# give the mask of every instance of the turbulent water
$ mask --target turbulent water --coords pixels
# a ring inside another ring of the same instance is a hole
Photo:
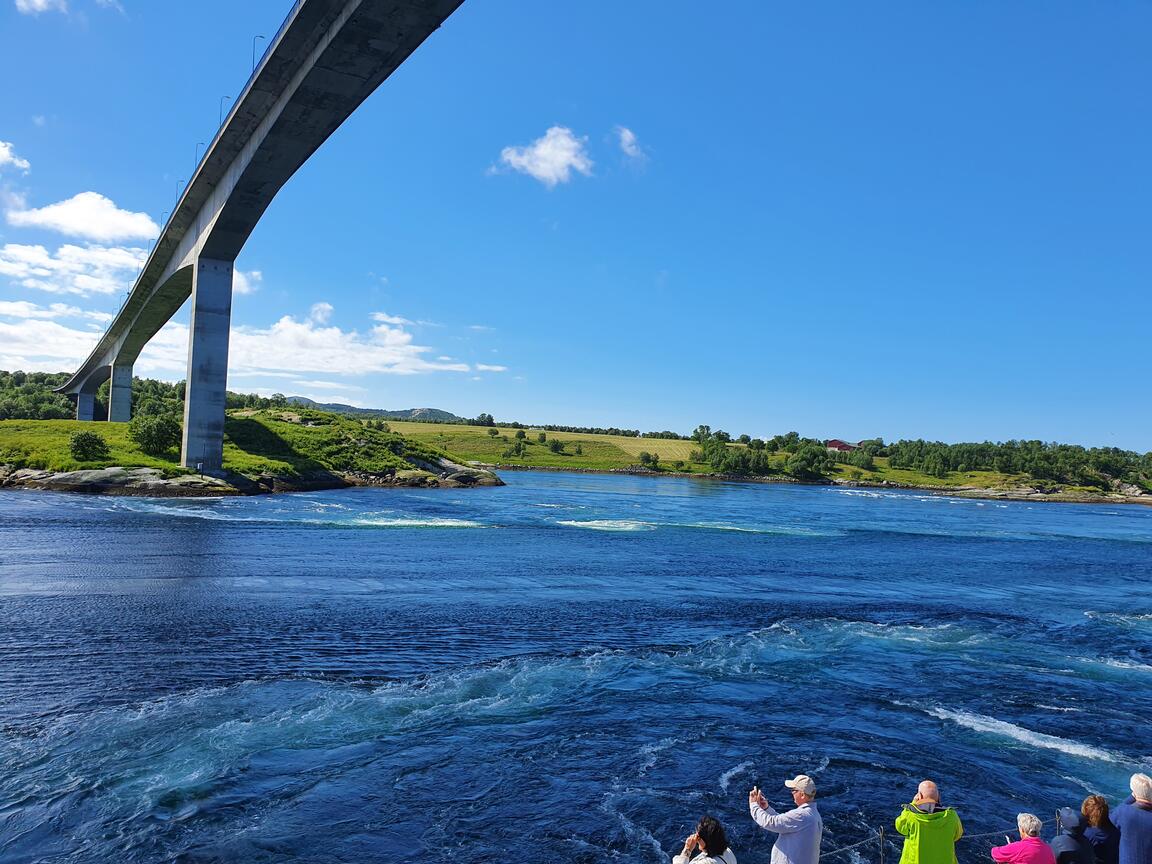
[[[865,839],[890,823],[922,777],[934,777],[973,835],[1006,829],[1021,809],[1044,817],[1094,791],[1120,798],[1132,771],[1152,768],[1152,508],[981,502],[904,493],[563,474],[510,474],[506,488],[469,490],[354,490],[236,500],[164,501],[0,492],[0,860],[7,862],[358,862],[376,861],[665,862],[703,811],[722,818],[741,864],[767,861],[772,839],[747,817],[747,788],[757,782],[779,806],[790,803],[781,781],[803,771],[818,781],[827,853]],[[974,837],[958,844],[961,862],[984,861],[994,838]],[[832,862],[878,861],[877,840],[828,858]]]

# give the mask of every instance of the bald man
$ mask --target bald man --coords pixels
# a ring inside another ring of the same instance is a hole
[[[932,780],[925,780],[920,783],[916,794],[911,803],[904,805],[901,813],[895,821],[895,828],[905,838],[900,864],[956,864],[955,843],[963,835],[963,827],[955,809],[941,807],[938,787]]]

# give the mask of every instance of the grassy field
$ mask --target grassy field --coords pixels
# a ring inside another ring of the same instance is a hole
[[[713,470],[708,464],[688,462],[690,455],[699,445],[691,441],[561,432],[545,432],[549,440],[556,439],[565,442],[565,454],[553,454],[546,444],[536,443],[540,429],[525,430],[529,444],[527,458],[505,457],[504,452],[515,439],[515,429],[496,426],[497,436],[490,436],[489,427],[388,421],[392,429],[406,436],[459,454],[465,458],[482,462],[540,467],[584,468],[598,470],[620,469],[638,465],[640,452],[659,453],[661,468],[707,474]],[[875,470],[869,471],[845,465],[836,465],[831,476],[837,479],[877,482],[886,481],[913,486],[998,488],[1026,481],[1027,477],[986,471],[968,472],[951,472],[943,479],[914,471],[889,467],[887,458],[875,458]],[[788,454],[781,453],[772,455],[773,462],[783,468]],[[584,454],[575,456],[572,448],[579,443]],[[674,469],[675,460],[684,460],[684,469]]]
[[[6,420],[0,423],[0,463],[51,471],[69,471],[114,465],[140,467],[151,467],[180,472],[175,451],[164,457],[151,456],[140,451],[128,438],[128,424],[108,422],[95,423],[72,420]],[[96,431],[107,442],[110,452],[110,459],[99,462],[78,462],[71,457],[69,450],[69,437],[76,431]]]
[[[885,481],[917,486],[925,486],[994,488],[1006,486],[1026,479],[1019,475],[1010,475],[987,471],[963,472],[951,472],[945,477],[936,477],[915,471],[890,467],[886,457],[878,457],[874,459],[876,470],[872,471],[863,470],[846,465],[837,465],[833,476],[838,478],[876,482]]]
[[[470,460],[535,467],[559,467],[607,470],[637,466],[641,451],[659,455],[661,466],[673,471],[673,463],[679,460],[686,464],[680,469],[701,472],[711,471],[710,467],[702,463],[689,463],[690,452],[698,446],[691,441],[561,432],[544,432],[548,440],[563,441],[565,454],[552,453],[548,444],[537,442],[541,429],[525,430],[526,455],[522,457],[505,457],[504,453],[515,440],[516,429],[496,426],[497,436],[490,436],[488,427],[476,426],[388,421],[389,428],[409,438],[457,453]],[[576,445],[580,446],[582,454],[575,454]]]
[[[290,476],[325,470],[380,472],[410,470],[413,466],[404,456],[433,462],[445,454],[434,445],[403,438],[400,434],[367,428],[361,422],[329,414],[304,415],[305,423],[284,421],[280,412],[246,412],[246,416],[230,416],[225,424],[224,469],[251,476],[265,474]],[[0,422],[0,464],[54,471],[69,471],[113,466],[158,468],[171,475],[190,472],[180,467],[177,446],[160,457],[144,453],[128,438],[128,423],[96,423],[71,420],[7,421]],[[107,460],[80,462],[70,457],[69,438],[76,431],[96,432],[108,443],[110,454]]]
[[[713,470],[708,464],[689,461],[696,442],[568,432],[544,432],[547,442],[539,442],[540,429],[526,430],[524,456],[504,455],[516,441],[516,429],[495,426],[497,435],[490,435],[490,427],[389,421],[390,432],[368,427],[359,420],[320,412],[245,411],[232,413],[227,420],[224,447],[224,468],[251,476],[262,474],[289,476],[324,470],[378,472],[411,469],[410,458],[432,461],[445,454],[457,462],[470,461],[527,467],[607,470],[637,467],[641,451],[659,455],[661,469],[705,474]],[[0,463],[59,472],[116,465],[160,468],[169,474],[186,473],[179,465],[177,447],[160,457],[143,454],[128,437],[128,423],[86,423],[70,420],[0,421]],[[888,466],[887,458],[877,457],[872,471],[836,464],[831,476],[835,479],[871,482],[887,481],[917,487],[972,487],[980,489],[1004,488],[1028,482],[1029,477],[985,471],[953,472],[942,478]],[[78,462],[69,455],[69,439],[73,431],[96,431],[109,443],[110,457],[102,462]],[[782,470],[789,454],[772,454],[771,460]],[[553,453],[547,441],[563,441],[564,453]]]

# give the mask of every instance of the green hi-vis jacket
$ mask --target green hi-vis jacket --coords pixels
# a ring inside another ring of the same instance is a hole
[[[895,828],[905,839],[900,864],[957,864],[954,843],[963,835],[963,828],[957,812],[951,808],[936,809],[932,812],[926,812],[911,804],[906,804],[895,822]]]

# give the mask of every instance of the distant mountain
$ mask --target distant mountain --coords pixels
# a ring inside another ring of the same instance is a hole
[[[331,412],[355,416],[400,420],[408,420],[444,423],[463,423],[465,419],[446,411],[432,408],[416,408],[401,410],[393,410],[361,408],[340,403],[320,403],[306,397],[290,396],[286,398],[289,403]]]

